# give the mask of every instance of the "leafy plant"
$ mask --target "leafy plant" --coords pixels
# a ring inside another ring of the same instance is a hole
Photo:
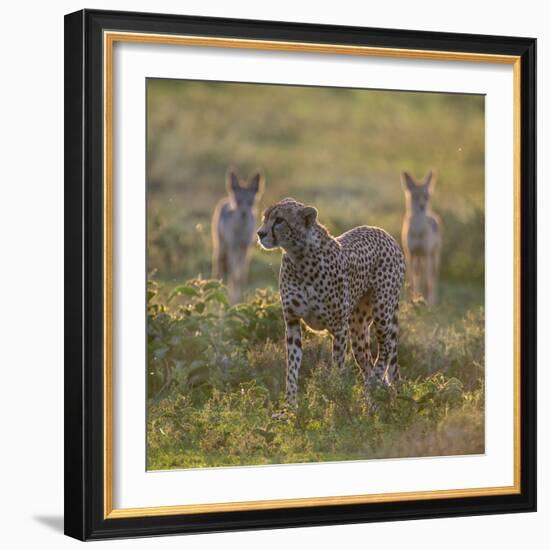
[[[153,281],[148,282],[148,397],[158,399],[174,386],[184,391],[193,388],[202,388],[207,391],[213,388],[224,388],[242,378],[242,368],[246,361],[247,352],[251,346],[281,338],[283,333],[283,324],[279,306],[274,293],[268,290],[257,290],[250,302],[229,306],[226,288],[218,280],[193,279],[173,288],[164,304],[159,301],[159,285]]]

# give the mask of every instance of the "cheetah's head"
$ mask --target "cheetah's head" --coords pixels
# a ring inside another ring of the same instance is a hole
[[[279,247],[286,251],[297,250],[306,242],[308,235],[312,228],[316,224],[317,214],[317,210],[313,207],[304,205],[291,198],[286,198],[266,209],[263,216],[263,223],[257,232],[260,244],[265,249],[271,249]]]

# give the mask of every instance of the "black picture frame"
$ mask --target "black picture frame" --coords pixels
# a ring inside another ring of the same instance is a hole
[[[321,525],[536,511],[536,230],[536,39],[525,38],[334,26],[142,13],[84,10],[65,16],[65,534],[81,540]],[[105,30],[341,45],[511,55],[519,57],[521,66],[520,191],[521,237],[520,244],[520,329],[521,339],[520,420],[521,490],[518,494],[306,507],[125,518],[104,518],[104,382],[103,378],[104,304],[103,113],[103,34]]]

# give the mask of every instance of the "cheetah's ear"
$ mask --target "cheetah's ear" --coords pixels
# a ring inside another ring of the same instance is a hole
[[[232,193],[240,189],[240,184],[239,179],[235,171],[231,167],[226,174],[226,185],[228,193]]]
[[[318,212],[317,209],[311,206],[305,206],[300,212],[305,224],[306,228],[310,227],[316,222]]]
[[[263,193],[264,183],[263,179],[259,173],[256,173],[250,180],[248,188],[254,192],[255,194],[260,195]]]
[[[413,191],[416,186],[415,182],[411,175],[408,172],[404,171],[401,174],[401,178],[402,184],[405,190],[412,191]]]

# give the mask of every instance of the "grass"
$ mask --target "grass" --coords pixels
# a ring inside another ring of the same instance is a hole
[[[327,335],[306,331],[298,410],[283,421],[271,418],[283,405],[284,395],[285,360],[282,317],[276,293],[259,289],[246,303],[231,307],[227,303],[225,290],[216,281],[194,280],[177,288],[175,297],[166,306],[155,284],[150,285],[149,320],[149,363],[148,468],[155,469],[363,459],[385,457],[425,456],[484,452],[484,321],[482,308],[469,309],[465,316],[451,321],[444,309],[428,309],[423,302],[403,303],[401,315],[400,363],[404,380],[395,394],[380,389],[376,395],[378,411],[366,411],[358,369],[349,356],[343,374],[330,366],[330,343]]]
[[[481,453],[484,449],[484,108],[482,96],[173,81],[148,79],[148,242],[149,299],[148,312],[148,469],[158,469]],[[225,193],[224,173],[230,164],[245,176],[259,168],[266,176],[266,189],[260,208],[289,195],[318,207],[321,221],[336,235],[358,224],[381,225],[398,239],[404,202],[398,173],[405,168],[420,177],[432,167],[438,174],[433,207],[443,220],[444,236],[439,304],[430,310],[422,302],[410,303],[405,291],[401,305],[399,361],[404,379],[396,394],[377,392],[378,412],[365,411],[359,374],[350,353],[344,374],[331,370],[329,336],[306,331],[299,387],[299,409],[284,421],[274,421],[271,416],[283,405],[285,368],[284,333],[277,288],[280,254],[253,249],[248,288],[242,304],[229,307],[224,287],[210,280],[210,218],[215,204]]]

